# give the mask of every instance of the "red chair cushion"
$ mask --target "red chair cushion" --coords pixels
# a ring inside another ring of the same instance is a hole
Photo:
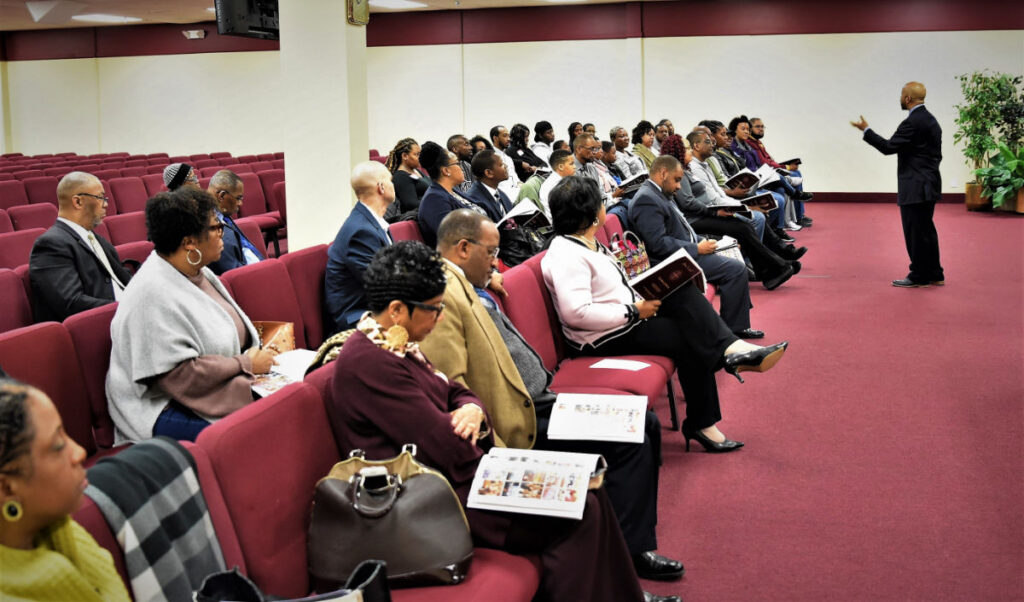
[[[41,177],[34,177],[21,180],[30,203],[48,203],[56,206],[58,202],[56,190],[59,179],[51,176],[45,176]]]
[[[268,259],[261,262],[227,271],[221,278],[229,285],[235,300],[251,320],[294,322],[296,347],[307,348],[302,315],[287,269],[281,261],[274,259]]]
[[[306,342],[309,348],[316,349],[322,344],[324,337],[324,308],[323,301],[325,297],[324,287],[328,245],[320,245],[285,254],[281,259],[287,269],[303,318]]]
[[[42,228],[37,228],[0,234],[0,268],[14,268],[29,263],[32,247],[36,239],[47,230]]]
[[[394,241],[411,240],[422,242],[424,241],[416,220],[404,220],[406,221],[395,222],[389,226],[389,232]]]
[[[33,321],[31,305],[20,276],[13,269],[0,269],[0,333],[31,325]]]
[[[146,202],[150,196],[140,175],[139,177],[126,177],[111,179],[109,183],[112,195],[116,200],[118,207],[120,213],[125,214],[145,210]]]
[[[94,438],[99,448],[111,448],[114,444],[114,425],[109,413],[105,391],[105,384],[111,353],[111,344],[110,325],[117,308],[117,302],[75,314],[65,319],[64,326],[69,332],[76,352],[84,383],[84,389],[89,401]]]
[[[108,217],[104,221],[110,236],[110,242],[115,245],[118,245],[146,240],[148,236],[144,211],[136,211]]]
[[[42,204],[28,205],[9,208],[8,215],[15,230],[24,230],[36,228],[40,228],[47,229],[55,223],[57,219],[57,207],[46,203]]]

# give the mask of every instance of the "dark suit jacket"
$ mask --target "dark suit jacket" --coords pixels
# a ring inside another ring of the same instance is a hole
[[[480,206],[486,211],[489,218],[496,223],[500,221],[508,211],[512,209],[513,203],[505,193],[499,190],[498,193],[501,199],[501,207],[494,197],[492,197],[483,183],[478,181],[473,185],[468,194],[469,198],[475,203]]]
[[[114,289],[109,274],[90,246],[68,225],[59,220],[35,241],[31,254],[29,271],[32,291],[34,316],[36,321],[62,321],[69,316],[92,308],[99,307],[114,301]],[[121,260],[113,246],[97,233],[96,237],[118,279],[126,285],[132,276],[121,264]]]
[[[381,248],[391,244],[390,238],[367,207],[358,202],[340,229],[335,240],[328,250],[328,259],[325,275],[325,298],[327,311],[334,321],[334,333],[352,327],[367,309],[363,278],[365,270],[375,253]]]
[[[871,129],[865,131],[863,139],[885,155],[897,154],[898,205],[905,205],[927,202],[938,202],[941,197],[941,177],[939,169],[941,158],[941,128],[934,116],[922,105],[910,112],[908,116],[899,126],[891,138],[886,140]]]
[[[221,215],[222,221],[225,225],[223,233],[223,241],[224,247],[220,258],[208,266],[215,274],[220,275],[229,270],[246,265],[243,253],[243,240],[248,240],[235,223],[229,216]]]
[[[695,259],[699,257],[696,243],[691,241],[689,235],[672,205],[673,201],[668,199],[656,185],[648,180],[640,187],[629,206],[628,217],[632,229],[644,243],[652,265],[656,264],[681,248],[685,248],[688,254]]]

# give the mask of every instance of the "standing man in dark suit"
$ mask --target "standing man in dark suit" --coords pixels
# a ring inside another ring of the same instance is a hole
[[[892,281],[893,286],[910,288],[944,284],[944,273],[940,263],[938,237],[933,221],[935,203],[941,198],[941,177],[939,169],[941,158],[941,128],[934,116],[924,107],[926,87],[918,82],[909,82],[902,88],[900,99],[900,108],[910,112],[890,139],[885,139],[870,129],[863,116],[850,124],[864,132],[863,139],[885,155],[897,154],[898,202],[900,209],[906,246],[910,259],[910,271],[906,278]]]
[[[124,268],[114,247],[102,237],[93,232],[106,215],[107,198],[100,180],[90,174],[82,172],[71,172],[63,177],[57,186],[58,206],[58,218],[56,223],[37,239],[31,252],[29,274],[33,296],[34,316],[36,321],[61,321],[73,314],[110,303],[118,299],[131,277],[130,273]]]
[[[513,203],[505,193],[498,188],[498,184],[508,179],[507,167],[501,156],[497,152],[490,150],[483,150],[474,155],[471,165],[473,176],[477,180],[468,193],[468,198],[473,202],[484,209],[491,220],[496,223],[500,222],[506,213],[512,209]]]
[[[715,254],[716,241],[701,238],[693,230],[672,199],[681,184],[684,174],[682,164],[672,155],[660,155],[651,165],[649,179],[641,185],[628,207],[628,219],[632,228],[644,243],[652,265],[659,263],[682,247],[694,259],[705,273],[707,280],[718,287],[721,295],[721,317],[730,330],[740,338],[763,338],[765,333],[751,328],[749,311],[751,307],[747,269],[743,262]]]
[[[368,309],[362,275],[374,255],[379,249],[392,244],[387,222],[383,218],[388,206],[396,199],[391,174],[385,166],[373,160],[358,164],[353,170],[351,184],[358,201],[339,231],[328,251],[328,259],[325,275],[325,288],[326,306],[333,323],[333,334],[353,327]]]
[[[232,219],[243,205],[244,195],[244,182],[231,170],[220,170],[211,178],[207,192],[216,199],[218,207],[218,219],[224,224],[223,239],[224,248],[219,259],[208,266],[215,274],[220,275],[229,270],[258,262],[265,259]]]

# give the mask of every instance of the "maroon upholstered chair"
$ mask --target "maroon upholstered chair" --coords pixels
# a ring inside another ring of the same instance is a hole
[[[0,333],[31,325],[33,320],[31,305],[20,277],[13,269],[0,269]]]
[[[285,158],[285,153],[281,151],[279,151],[273,153],[276,160],[277,159],[284,160]]]
[[[223,169],[227,169],[237,174],[248,173],[255,173],[251,165],[247,163],[231,163],[221,168]]]
[[[154,159],[159,159],[163,160],[169,158],[169,154],[161,152],[159,153],[150,153],[146,155],[147,160]]]
[[[117,202],[113,194],[108,181],[106,180],[101,180],[101,184],[104,190],[104,193],[108,199],[106,210],[106,215],[109,217],[119,213]]]
[[[162,175],[163,167],[161,167],[158,173],[153,173],[145,175],[141,179],[147,194],[147,199],[157,194],[166,190]]]
[[[238,218],[235,223],[242,232],[257,249],[264,258],[268,257],[267,250],[263,236],[259,223],[255,218]]]
[[[616,214],[607,214],[603,230],[605,238],[604,242],[607,244],[607,241],[611,239],[613,235],[617,235],[622,236],[624,231],[620,220]]]
[[[415,220],[404,220],[406,221],[395,222],[389,226],[389,233],[394,241],[412,240],[422,242],[424,240]]]
[[[223,281],[228,282],[234,299],[251,320],[293,322],[294,326],[296,347],[307,348],[304,330],[304,323],[298,300],[292,288],[292,284],[286,267],[280,260],[268,259],[261,262],[227,271],[222,277]]]
[[[272,185],[271,194],[268,198],[268,206],[278,211],[281,217],[282,224],[287,226],[287,211],[286,188],[285,181],[280,181]]]
[[[214,152],[209,154],[211,159],[219,159],[231,157],[231,152]]]
[[[111,342],[110,325],[119,304],[112,303],[69,316],[63,323],[71,338],[84,382],[84,392],[88,399],[93,435],[98,448],[105,449],[114,447],[114,426],[108,410],[105,388],[105,382],[111,355]]]
[[[56,223],[58,211],[56,206],[45,203],[11,207],[8,211],[8,216],[15,231],[38,228],[47,229]]]
[[[147,231],[144,211],[136,211],[129,213],[125,213],[108,217],[103,220],[106,225],[111,238],[108,240],[115,246],[132,242],[143,241],[147,239]]]
[[[136,262],[141,265],[150,255],[154,247],[153,243],[147,240],[119,244],[115,248],[122,262]],[[128,270],[134,273],[135,270],[129,267]]]
[[[275,159],[271,162],[273,170],[274,169],[284,169],[284,159]]]
[[[285,173],[283,169],[268,169],[256,174],[258,178],[266,199],[269,211],[280,211],[280,206],[277,199],[274,197],[273,190],[274,185],[285,180]]]
[[[210,160],[211,158],[209,154],[204,153],[200,154],[194,154],[189,156],[189,162],[191,162],[194,168],[196,166],[195,163],[199,161]]]
[[[6,233],[14,231],[14,227],[7,212],[3,209],[0,209],[0,234]]]
[[[275,232],[282,224],[280,213],[269,209],[259,178],[255,173],[236,173],[244,184],[244,201],[239,211],[239,217],[255,217],[260,224],[261,230]]]
[[[242,156],[236,157],[238,163],[252,163],[257,161],[260,159],[255,155],[244,155]]]
[[[323,343],[325,331],[324,287],[328,245],[324,244],[286,254],[279,260],[286,266],[294,292],[298,301],[304,324],[306,341],[309,348],[316,349]]]
[[[30,203],[49,203],[57,207],[58,202],[56,189],[59,181],[58,178],[51,176],[43,176],[24,179],[22,181],[27,196]]]
[[[121,177],[120,167],[104,167],[106,168],[93,172],[93,175],[101,180],[108,180]]]
[[[32,178],[44,177],[46,173],[41,170],[34,170],[27,169],[19,171],[13,172],[14,177],[19,180],[31,179]]]
[[[139,211],[144,211],[146,202],[151,195],[148,194],[145,186],[141,177],[124,177],[112,179],[108,181],[112,195],[116,200],[119,212],[123,214]]]
[[[14,268],[29,263],[32,247],[36,239],[47,230],[41,228],[17,231],[0,235],[0,268]]]
[[[139,178],[142,176],[147,174],[148,165],[139,166],[127,167],[121,169],[121,173],[122,177],[132,177]]]
[[[0,181],[0,209],[8,209],[11,207],[30,204],[22,181],[18,180],[7,180],[5,181]]]
[[[207,167],[215,167],[220,165],[219,161],[212,158],[208,158],[194,161],[193,167],[201,169]]]
[[[259,161],[273,161],[276,157],[274,153],[261,153],[256,156]]]

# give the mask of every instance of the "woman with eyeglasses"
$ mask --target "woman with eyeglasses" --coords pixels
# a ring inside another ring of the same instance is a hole
[[[108,407],[115,426],[116,442],[137,441],[160,435],[191,441],[210,423],[252,402],[251,386],[253,375],[268,373],[278,351],[262,347],[255,327],[207,265],[221,256],[223,225],[216,217],[214,198],[204,191],[183,187],[174,192],[157,194],[146,203],[146,225],[155,248],[126,289],[111,324],[112,352],[106,383]]]
[[[634,145],[633,149],[633,153],[643,161],[645,168],[649,170],[653,162],[657,156],[652,148],[655,138],[655,127],[648,121],[642,120],[633,128],[632,133],[631,140]]]
[[[431,249],[435,246],[438,227],[446,215],[455,209],[466,208],[485,214],[484,209],[455,191],[455,187],[463,182],[465,178],[459,160],[455,154],[434,142],[428,141],[423,144],[420,156],[420,163],[427,171],[432,181],[420,204],[417,220],[424,241]]]
[[[407,443],[417,445],[417,459],[441,473],[449,482],[464,507],[479,463],[493,443],[483,402],[465,386],[436,370],[418,347],[444,317],[442,301],[447,282],[440,254],[418,242],[404,241],[379,250],[365,272],[364,281],[369,309],[334,361],[329,414],[342,458],[354,449],[362,449],[369,460],[381,460],[396,456]],[[677,597],[646,597],[640,586],[614,512],[603,489],[589,491],[581,521],[512,513],[464,509],[475,546],[539,556],[542,575],[537,600],[585,600],[593,602],[640,602],[646,600],[679,602]],[[493,599],[501,599],[501,592],[490,592]]]

